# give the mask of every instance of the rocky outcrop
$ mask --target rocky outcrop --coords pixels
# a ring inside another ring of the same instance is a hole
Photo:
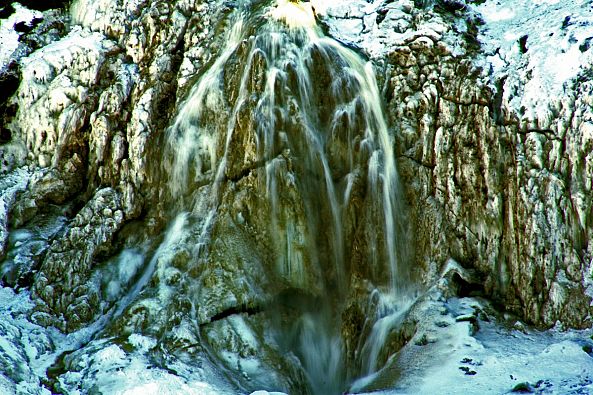
[[[110,246],[124,222],[133,220],[146,213],[159,194],[155,187],[159,163],[151,160],[151,153],[158,150],[158,141],[171,115],[170,110],[175,103],[176,73],[180,66],[187,18],[182,13],[193,14],[195,5],[182,4],[177,7],[161,4],[120,4],[117,8],[106,2],[76,3],[71,11],[73,25],[79,24],[65,37],[47,45],[19,62],[22,79],[19,89],[10,103],[18,110],[8,128],[13,148],[3,147],[4,162],[17,155],[19,144],[24,146],[28,161],[34,171],[27,188],[12,206],[10,218],[13,226],[19,227],[52,204],[74,204],[73,217],[66,240],[55,244],[39,269],[35,288],[42,302],[40,312],[51,311],[57,319],[44,318],[42,322],[64,328],[72,330],[91,319],[97,312],[97,301],[82,307],[85,313],[71,313],[77,309],[73,300],[86,294],[83,306],[91,299],[88,281],[97,261],[97,254],[104,257],[114,253]],[[129,18],[136,21],[128,30],[123,21]],[[22,166],[25,160],[22,156],[11,168]],[[192,19],[197,20],[201,17],[197,11]],[[153,42],[146,42],[147,37],[153,38]]]
[[[47,310],[35,313],[33,317],[37,322],[47,326],[53,325],[64,330],[72,330],[92,320],[99,306],[99,291],[88,282],[94,264],[97,257],[110,251],[114,235],[122,226],[125,219],[120,195],[109,187],[98,191],[95,195],[78,213],[69,225],[69,229],[62,239],[53,242],[42,264],[34,285],[34,295],[44,302],[42,308],[47,306]],[[63,314],[55,318],[57,312]]]

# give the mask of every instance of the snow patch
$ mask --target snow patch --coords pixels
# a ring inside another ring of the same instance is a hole
[[[346,2],[333,0],[328,2],[316,1],[312,2],[314,10],[327,24],[332,37],[344,43],[362,48],[372,58],[378,58],[392,51],[399,46],[405,45],[419,37],[427,37],[438,41],[448,29],[439,18],[424,20],[412,26],[413,18],[411,12],[414,8],[414,3],[410,0],[401,0],[397,2],[383,1],[368,2],[364,0],[354,0]],[[380,10],[382,17],[378,18]]]
[[[137,334],[133,334],[128,337],[128,342],[137,349],[146,352],[156,347],[157,343],[155,339]]]
[[[128,343],[136,349],[128,354],[121,345],[112,343],[107,339],[88,342],[102,328],[105,322],[100,321],[89,328],[65,336],[54,328],[44,328],[31,323],[27,318],[34,306],[27,291],[18,293],[9,288],[0,287],[0,314],[3,318],[0,323],[0,394],[24,394],[47,395],[52,394],[44,385],[48,368],[54,365],[60,355],[73,352],[68,358],[70,371],[58,377],[59,385],[64,393],[75,395],[95,392],[126,395],[130,394],[155,395],[172,394],[205,395],[231,395],[236,394],[206,358],[194,361],[199,368],[169,358],[168,370],[154,367],[147,356],[157,344],[156,340],[139,334],[133,334],[128,337]]]
[[[485,62],[477,61],[485,70],[494,86],[497,80],[505,79],[503,99],[519,114],[529,121],[537,120],[545,126],[550,117],[549,110],[551,105],[555,105],[570,87],[569,82],[574,79],[583,71],[591,68],[593,61],[593,51],[586,46],[593,36],[593,15],[591,11],[591,2],[586,0],[565,1],[553,0],[488,0],[479,6],[469,6],[481,15],[486,24],[481,27],[479,38],[485,55]]]
[[[33,19],[42,17],[42,13],[39,11],[29,10],[16,2],[11,4],[16,11],[6,19],[0,19],[0,71],[10,62],[12,54],[18,48],[20,34],[14,30],[14,25],[21,22],[30,23]]]
[[[500,321],[487,313],[492,310],[485,301],[472,298],[452,298],[446,301],[439,301],[438,293],[426,299],[416,308],[421,311],[417,334],[398,355],[398,365],[402,370],[402,375],[396,384],[396,391],[383,393],[414,394],[432,394],[441,393],[454,394],[482,393],[495,394],[510,393],[518,384],[527,383],[538,393],[591,393],[593,389],[593,358],[586,350],[593,345],[591,338],[592,331],[563,331],[556,329],[540,332],[514,320]],[[420,336],[430,337],[430,344],[414,341]]]

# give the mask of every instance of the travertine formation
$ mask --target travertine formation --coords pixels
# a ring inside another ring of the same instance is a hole
[[[537,325],[552,326],[558,321],[573,327],[590,327],[591,282],[593,251],[588,241],[591,230],[591,166],[592,120],[590,71],[586,63],[576,76],[559,87],[540,85],[541,94],[532,92],[543,74],[554,74],[556,65],[538,64],[542,55],[526,53],[520,39],[506,54],[499,48],[503,71],[493,72],[482,50],[495,51],[490,43],[480,45],[481,29],[488,31],[481,16],[470,7],[472,2],[438,2],[431,12],[417,8],[410,1],[386,5],[371,15],[364,12],[364,2],[336,7],[329,15],[335,34],[362,47],[384,71],[383,91],[398,143],[398,161],[415,221],[417,263],[425,269],[427,283],[433,281],[448,256],[481,273],[483,290],[506,309]],[[549,25],[550,33],[564,36],[587,57],[587,40],[578,41],[579,31],[564,31],[571,20],[570,15],[558,23],[558,31]],[[575,24],[588,25],[590,21],[572,16]],[[500,12],[493,3],[481,8],[493,12]],[[351,25],[344,33],[338,29],[343,23]],[[545,49],[545,40],[535,51]],[[546,13],[536,9],[542,20]],[[558,96],[547,97],[548,91]]]
[[[214,236],[206,239],[196,232],[162,241],[163,230],[185,223],[185,216],[174,218],[174,207],[181,201],[210,197],[217,178],[195,179],[195,192],[178,196],[170,189],[167,159],[163,159],[166,134],[190,89],[214,62],[224,47],[235,2],[211,0],[124,0],[100,1],[75,0],[70,9],[70,29],[31,36],[42,47],[17,60],[21,81],[14,95],[0,102],[0,164],[0,256],[4,283],[29,287],[37,304],[34,321],[73,332],[105,313],[126,317],[113,324],[113,332],[124,330],[166,335],[169,346],[191,351],[200,340],[187,328],[189,315],[195,318],[198,326],[215,322],[202,331],[215,348],[240,348],[245,354],[258,355],[271,372],[281,358],[274,347],[258,349],[243,338],[239,323],[225,318],[236,313],[258,314],[279,294],[306,299],[319,297],[319,289],[299,290],[303,284],[314,284],[318,272],[308,271],[304,282],[280,285],[268,272],[276,258],[266,224],[274,219],[257,212],[269,203],[261,201],[266,189],[252,170],[263,164],[251,162],[254,142],[247,131],[234,137],[231,157],[245,160],[227,165],[216,222],[211,227],[199,225]],[[526,321],[547,328],[559,323],[576,328],[591,326],[593,274],[593,246],[588,242],[593,228],[593,79],[588,68],[566,82],[560,97],[552,97],[536,110],[517,108],[531,75],[529,69],[511,78],[492,73],[479,39],[484,22],[470,1],[388,1],[370,2],[363,1],[316,3],[318,21],[333,36],[370,59],[376,71],[388,121],[413,230],[410,264],[426,286],[435,283],[449,258],[477,274],[471,283],[461,279],[459,293],[479,292]],[[47,231],[26,270],[19,269],[14,252],[21,244],[8,233],[31,228],[40,215],[60,218],[54,231]],[[342,331],[347,343],[355,343],[364,330],[367,289],[356,275],[348,304],[342,315]],[[295,248],[306,249],[298,196],[286,179],[283,215],[294,219]],[[155,272],[144,280],[141,267],[126,268],[125,254],[133,246]],[[507,59],[504,67],[515,68],[518,61],[529,62],[524,40],[517,40],[518,58]],[[257,344],[264,344],[268,336],[258,320],[246,318],[257,335]],[[237,75],[226,76],[228,102],[236,101]],[[353,263],[369,232],[350,240]],[[206,262],[191,260],[197,248],[208,248],[211,257]],[[249,114],[238,114],[238,130],[256,124]],[[288,170],[298,158],[286,151],[277,154]],[[116,286],[129,287],[132,298],[116,304],[123,291],[114,291]],[[410,337],[403,332],[393,335],[393,351]],[[2,66],[0,80],[4,84],[14,69]],[[363,191],[352,212],[353,217],[365,204]],[[131,285],[133,278],[147,288],[143,295]],[[241,65],[228,65],[226,73],[242,72]],[[56,10],[43,14],[64,21]],[[274,378],[286,388],[299,385]],[[257,64],[252,84],[257,92]],[[113,283],[98,277],[115,275]],[[108,266],[118,261],[118,274]],[[340,174],[340,163],[329,164]],[[295,369],[289,361],[281,370]],[[361,277],[372,269],[362,268]]]

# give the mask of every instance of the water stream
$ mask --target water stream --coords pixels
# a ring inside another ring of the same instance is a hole
[[[279,342],[300,359],[313,393],[325,394],[342,393],[353,378],[376,372],[378,354],[389,332],[399,321],[400,309],[385,309],[371,320],[376,325],[368,339],[361,341],[357,355],[361,369],[357,372],[347,372],[341,328],[341,315],[354,283],[363,277],[392,300],[404,300],[408,294],[408,269],[405,264],[406,236],[401,214],[403,207],[393,149],[393,139],[387,126],[372,64],[351,49],[326,36],[318,25],[311,3],[279,0],[270,4],[259,1],[240,1],[229,17],[230,27],[222,49],[212,64],[199,78],[180,107],[174,122],[167,132],[164,170],[169,176],[169,191],[175,203],[172,216],[185,219],[171,228],[178,240],[187,216],[192,216],[201,236],[196,253],[206,260],[212,227],[216,222],[227,183],[239,183],[243,177],[254,175],[265,202],[259,207],[275,257],[273,272],[286,287],[315,295],[318,305],[313,308],[303,308],[292,328],[279,330]],[[166,235],[165,244],[173,238]]]

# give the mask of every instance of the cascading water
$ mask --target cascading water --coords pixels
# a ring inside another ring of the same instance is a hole
[[[259,196],[247,219],[240,213],[232,220],[244,225],[256,217],[273,261],[268,263],[267,274],[281,293],[315,300],[298,307],[297,321],[282,323],[282,311],[270,321],[277,327],[276,336],[284,351],[297,355],[306,373],[311,392],[322,394],[340,393],[346,389],[348,380],[377,371],[377,358],[387,334],[397,323],[397,307],[376,310],[377,316],[366,318],[374,327],[367,339],[358,339],[354,352],[357,368],[347,367],[341,317],[347,300],[361,281],[376,285],[374,290],[400,306],[408,293],[408,268],[404,266],[406,228],[401,219],[402,207],[392,141],[388,130],[372,66],[352,50],[325,36],[317,25],[311,4],[279,0],[272,5],[247,1],[239,2],[229,18],[231,26],[224,47],[211,65],[199,78],[181,105],[174,122],[167,132],[164,171],[169,176],[168,189],[177,225],[171,227],[175,240],[192,239],[195,246],[191,252],[198,267],[213,259],[210,246],[224,242],[225,235],[216,230],[225,196],[247,176],[255,180],[251,186]],[[193,303],[192,311],[196,320],[206,320],[203,306]],[[150,266],[156,265],[162,250],[172,250],[168,244],[156,252]],[[230,306],[238,303],[234,296],[220,303]],[[195,285],[188,293],[202,293]],[[173,237],[165,236],[165,243],[170,243]]]

